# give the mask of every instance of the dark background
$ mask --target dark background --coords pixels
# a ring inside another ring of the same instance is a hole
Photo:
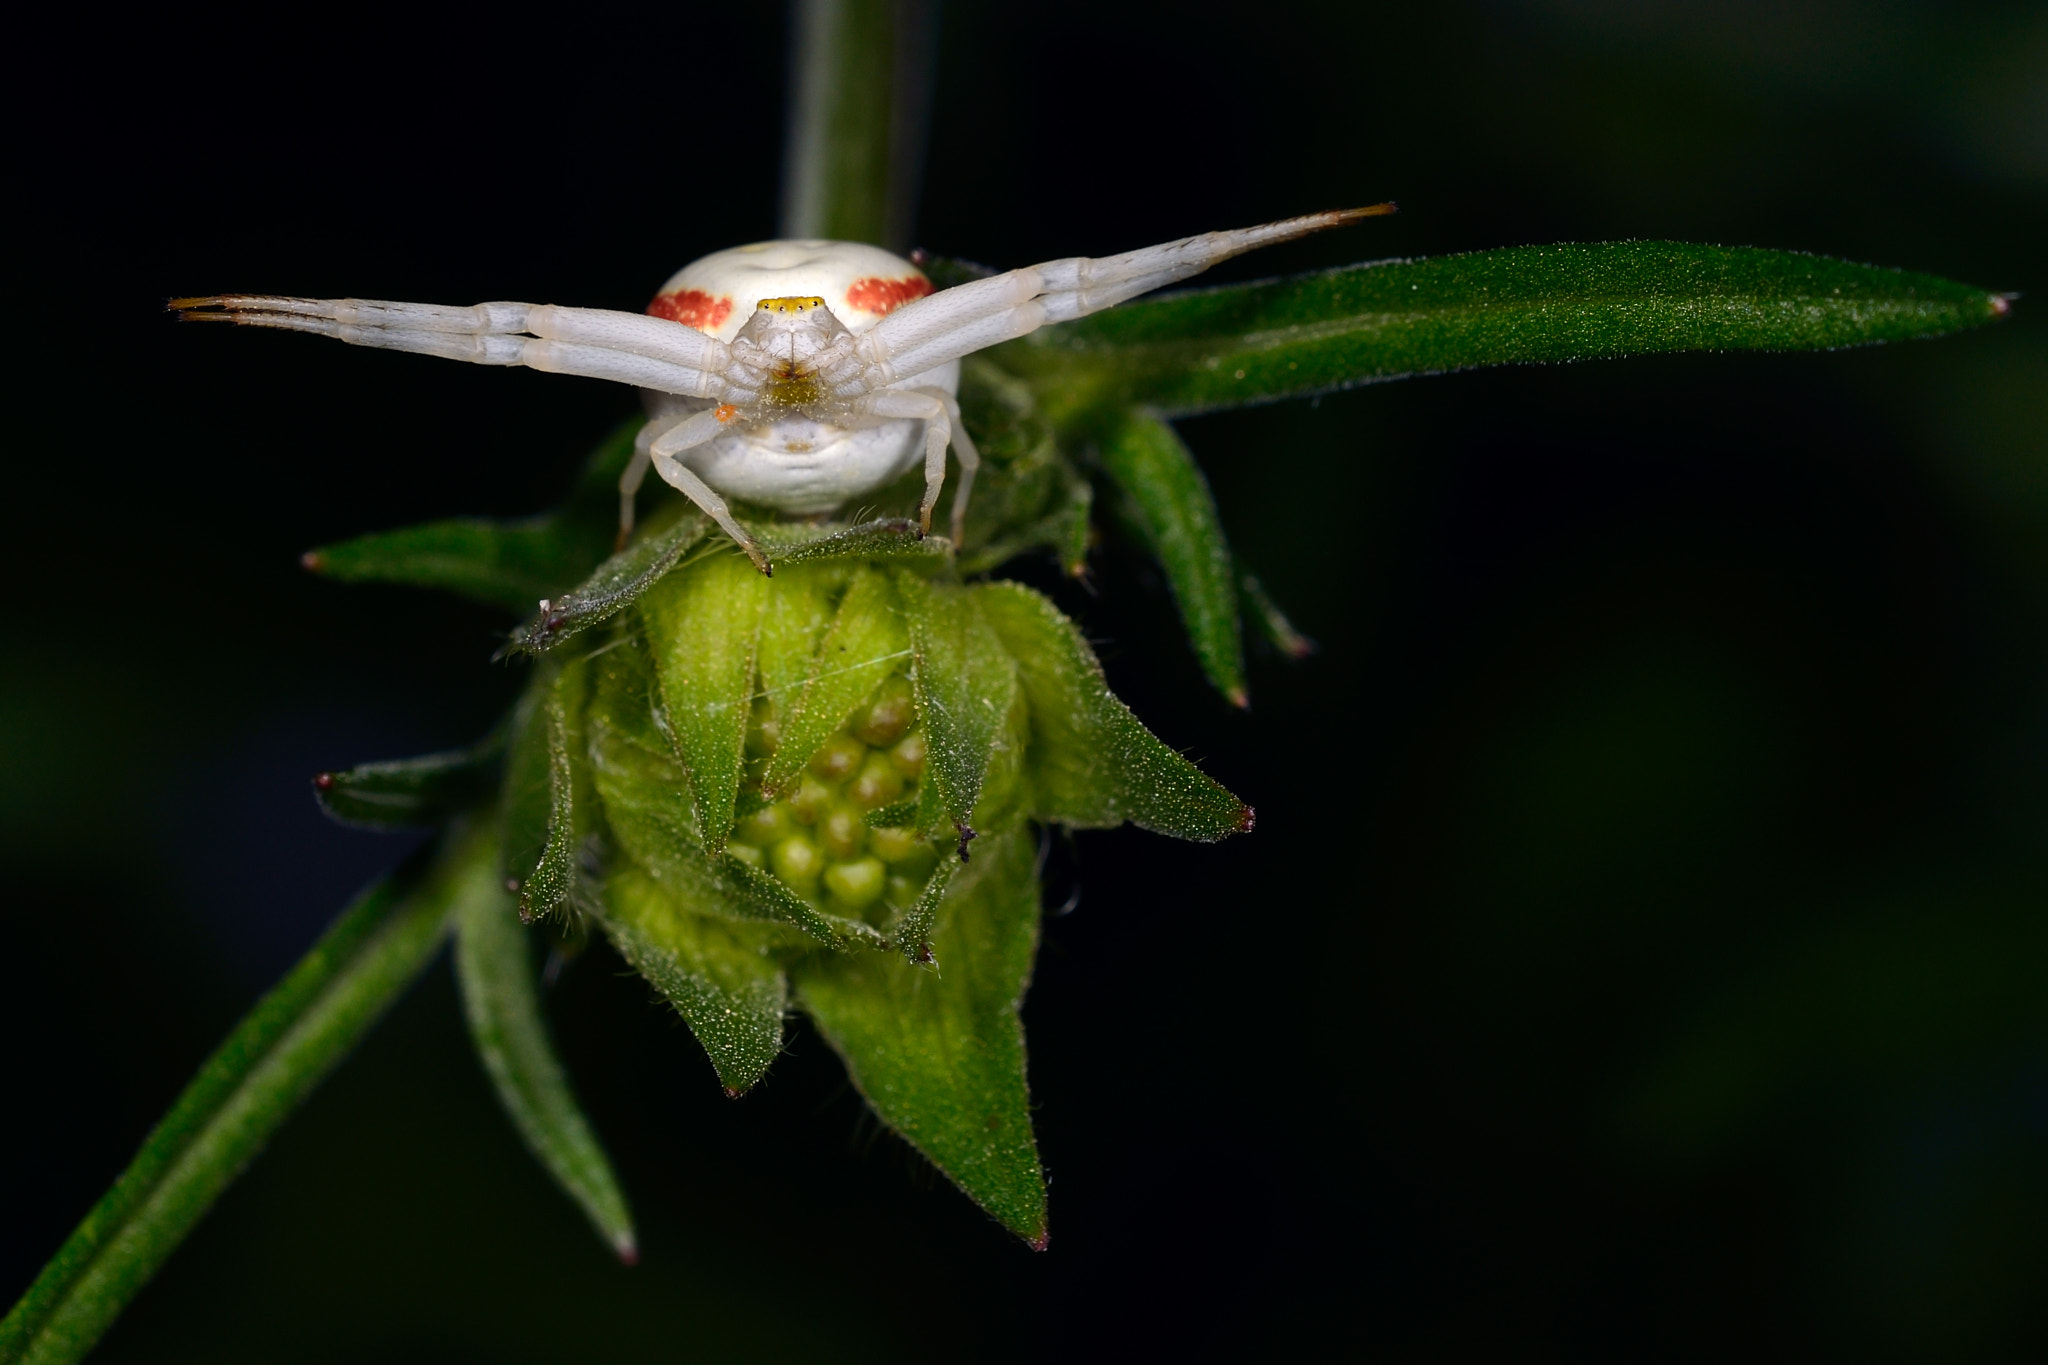
[[[644,1262],[621,1270],[519,1146],[468,1051],[445,966],[436,967],[257,1161],[106,1339],[101,1360],[1271,1358],[1315,1351],[1387,1358],[2039,1359],[2048,1348],[2048,672],[2048,296],[1999,326],[1947,341],[1824,355],[1671,357],[1430,379],[1184,423],[1239,550],[1324,651],[1300,667],[1255,658],[1251,715],[1232,714],[1201,682],[1155,576],[1114,544],[1097,557],[1098,596],[1061,589],[1136,711],[1260,809],[1257,834],[1210,849],[1128,832],[1082,836],[1056,866],[1079,909],[1051,921],[1026,1018],[1055,1235],[1033,1256],[866,1119],[827,1048],[803,1027],[760,1092],[728,1104],[682,1025],[602,950],[575,965],[549,1002],[562,1046],[641,1220]],[[7,1062],[0,1122],[0,1299],[25,1286],[231,1023],[405,842],[324,824],[306,786],[315,771],[463,742],[487,728],[522,676],[489,660],[504,621],[430,595],[330,586],[297,570],[307,546],[439,515],[540,510],[633,399],[607,385],[169,323],[162,297],[231,288],[465,302],[504,297],[635,309],[684,260],[773,232],[785,53],[777,6],[672,4],[652,14],[296,10],[274,21],[49,7],[14,30],[7,217],[15,222],[0,738]],[[2038,3],[1061,3],[950,7],[919,242],[1003,266],[1394,196],[1404,214],[1229,264],[1218,279],[1516,243],[1655,237],[1805,249],[2038,292],[2048,231],[2048,15]]]

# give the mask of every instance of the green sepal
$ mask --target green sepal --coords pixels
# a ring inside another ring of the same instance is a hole
[[[1315,653],[1317,648],[1315,641],[1299,631],[1273,600],[1255,575],[1246,572],[1239,578],[1244,607],[1270,644],[1289,659],[1299,660]]]
[[[630,637],[592,660],[595,676],[585,723],[588,766],[609,832],[622,852],[663,887],[669,895],[700,913],[720,914],[733,920],[789,924],[820,944],[837,949],[856,943],[878,947],[883,939],[872,927],[821,912],[770,875],[723,852],[713,853],[698,837],[690,803],[688,776],[655,712],[657,686],[644,646]]]
[[[920,806],[919,797],[914,795],[883,807],[867,812],[864,817],[865,824],[870,828],[896,828],[913,827],[917,825]]]
[[[521,1138],[566,1194],[578,1205],[621,1260],[631,1265],[637,1258],[637,1244],[628,1207],[604,1149],[573,1092],[542,1017],[526,935],[519,924],[511,897],[501,894],[477,894],[457,902],[455,966],[470,1035],[501,1102]]]
[[[842,563],[789,565],[767,586],[757,639],[756,670],[760,693],[750,700],[771,702],[786,731],[791,708],[801,697],[816,670],[818,645],[835,616],[835,598],[843,592],[852,570]]]
[[[584,710],[587,696],[588,660],[569,660],[555,673],[539,703],[537,729],[545,741],[548,801],[545,842],[531,870],[517,878],[516,890],[521,918],[529,922],[572,906],[593,836],[596,816],[586,765],[582,762]]]
[[[587,579],[561,596],[549,599],[539,612],[511,633],[504,652],[544,653],[626,609],[663,578],[712,531],[710,520],[691,510],[669,526],[645,533],[625,549],[601,563]]]
[[[639,618],[645,625],[671,739],[688,772],[698,837],[713,853],[723,849],[733,827],[737,796],[743,773],[746,732],[750,718],[759,627],[771,583],[734,549],[668,577],[648,591],[639,605]]]
[[[385,830],[439,826],[455,815],[487,802],[496,791],[507,748],[505,731],[501,728],[469,748],[430,754],[409,759],[371,763],[340,771],[319,774],[313,781],[316,798],[326,814],[341,823],[356,827]]]
[[[992,362],[1029,379],[1051,415],[1061,423],[1147,405],[1174,416],[1328,391],[1382,379],[1508,363],[1553,362],[1686,350],[1831,348],[1934,336],[1993,321],[2008,310],[2004,298],[1951,280],[1791,252],[1659,241],[1518,247],[1441,257],[1360,265],[1282,280],[1171,294],[1138,301],[1033,334],[986,353]]]
[[[888,942],[909,961],[920,966],[936,966],[936,956],[931,940],[939,908],[956,873],[963,865],[962,860],[941,857],[916,899],[893,919],[886,931]]]
[[[739,1096],[756,1084],[780,1051],[788,999],[787,979],[777,954],[802,944],[800,936],[778,925],[738,923],[700,910],[674,883],[660,883],[638,870],[616,871],[607,881],[602,925],[621,955],[677,1009],[707,1053],[728,1096]]]
[[[1171,426],[1149,412],[1131,411],[1107,432],[1098,446],[1101,466],[1118,491],[1122,516],[1163,568],[1189,640],[1208,678],[1233,706],[1247,706],[1241,622],[1235,573],[1214,498],[1190,451]]]
[[[1018,1011],[1028,984],[1038,934],[1039,904],[1034,842],[1027,831],[990,834],[974,862],[959,870],[939,904],[932,945],[942,969],[934,973],[890,955],[808,956],[790,969],[799,1003],[844,1060],[854,1083],[879,1117],[996,1219],[1039,1250],[1047,1238],[1045,1185],[1031,1126],[1023,1033]]]
[[[619,427],[589,458],[567,504],[557,511],[519,520],[451,519],[367,535],[308,552],[301,561],[311,570],[341,582],[379,582],[440,589],[521,614],[531,611],[537,600],[552,597],[581,581],[608,554],[617,520],[617,483],[645,419],[636,419]]]
[[[1030,736],[1025,768],[1030,774],[1031,816],[1039,821],[1078,827],[1110,827],[1126,822],[1186,840],[1212,841],[1253,828],[1253,810],[1156,737],[1109,691],[1096,658],[1075,625],[1040,594],[1014,583],[987,583],[971,588],[984,618],[1014,659],[1029,704]]]
[[[1018,688],[1018,667],[980,610],[976,593],[966,587],[900,575],[897,582],[909,616],[916,704],[929,745],[926,772],[948,819],[957,827],[961,857],[969,857],[968,842],[976,835],[971,821],[997,746],[1006,734]]]
[[[950,550],[944,539],[922,536],[917,522],[906,518],[879,518],[847,527],[833,524],[816,525],[800,522],[770,522],[747,526],[775,567],[834,559],[928,561],[933,568],[942,563]]]
[[[890,675],[906,665],[912,652],[902,610],[889,579],[877,570],[862,568],[854,572],[826,629],[815,640],[801,688],[785,690],[779,700],[783,708],[778,747],[767,763],[761,786],[771,795],[783,794],[800,777],[806,764],[847,718]],[[778,686],[763,669],[763,684],[772,691]],[[776,594],[784,590],[778,579]]]
[[[500,851],[502,880],[514,891],[530,877],[545,851],[554,801],[554,775],[550,757],[547,698],[560,666],[557,661],[547,661],[537,670],[506,720],[508,742],[500,799]]]

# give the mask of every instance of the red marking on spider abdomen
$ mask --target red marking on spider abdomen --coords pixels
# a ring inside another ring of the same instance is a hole
[[[714,296],[700,290],[687,289],[657,296],[646,309],[648,315],[678,322],[703,331],[713,331],[723,324],[732,311],[732,299],[727,296]]]
[[[921,274],[899,279],[868,277],[857,280],[847,290],[847,302],[855,309],[878,315],[886,315],[907,302],[932,294],[935,288]]]

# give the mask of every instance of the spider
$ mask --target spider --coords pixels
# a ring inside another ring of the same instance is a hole
[[[677,271],[644,314],[501,301],[465,307],[372,300],[230,295],[174,299],[167,306],[184,318],[313,332],[353,344],[607,379],[642,388],[650,415],[620,482],[620,547],[633,527],[634,498],[650,466],[720,526],[766,575],[769,559],[727,506],[727,495],[791,514],[822,514],[884,486],[914,466],[921,445],[925,478],[919,533],[928,534],[952,447],[961,466],[948,529],[957,547],[979,458],[956,403],[961,358],[1051,323],[1079,318],[1188,277],[1243,252],[1396,210],[1389,203],[1204,234],[1103,258],[1065,258],[936,291],[914,264],[874,246],[832,241],[769,241],[713,253]]]

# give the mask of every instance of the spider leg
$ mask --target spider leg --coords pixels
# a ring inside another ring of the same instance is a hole
[[[923,392],[934,394],[944,403],[950,424],[952,445],[960,466],[960,477],[952,502],[950,517],[950,534],[956,549],[963,545],[966,513],[972,488],[981,463],[978,450],[967,431],[956,397],[941,389],[924,389]]]
[[[610,380],[662,392],[723,400],[729,393],[724,377],[731,355],[722,343],[680,323],[626,312],[515,303],[491,303],[462,307],[354,299],[312,300],[276,296],[232,295],[172,300],[169,306],[187,320],[216,321],[315,333],[356,345],[413,352],[488,365],[515,365]]]
[[[925,442],[925,490],[920,507],[920,534],[929,534],[933,512],[945,480],[947,447],[957,440],[953,406],[943,391],[932,388],[892,389],[871,393],[857,404],[860,410],[877,417],[922,420],[926,423]],[[965,511],[956,497],[953,527],[956,547]]]
[[[857,338],[855,349],[870,366],[860,377],[837,386],[837,395],[848,398],[1032,331],[1043,325],[1085,316],[1203,271],[1235,255],[1394,210],[1390,203],[1305,216],[1248,228],[1204,234],[1103,258],[1069,258],[1051,261],[951,288],[904,305]]]
[[[672,430],[694,414],[687,411],[660,414],[651,418],[637,434],[632,457],[619,480],[620,507],[619,528],[614,547],[614,554],[624,549],[634,527],[636,518],[636,498],[651,464],[649,450],[654,441]]]
[[[646,453],[657,473],[709,516],[734,541],[764,575],[772,575],[772,566],[754,538],[735,520],[726,501],[676,456],[705,444],[721,433],[730,417],[729,410],[714,408],[691,414],[684,420],[669,426],[647,442]],[[636,440],[636,464],[638,460],[638,444]]]

